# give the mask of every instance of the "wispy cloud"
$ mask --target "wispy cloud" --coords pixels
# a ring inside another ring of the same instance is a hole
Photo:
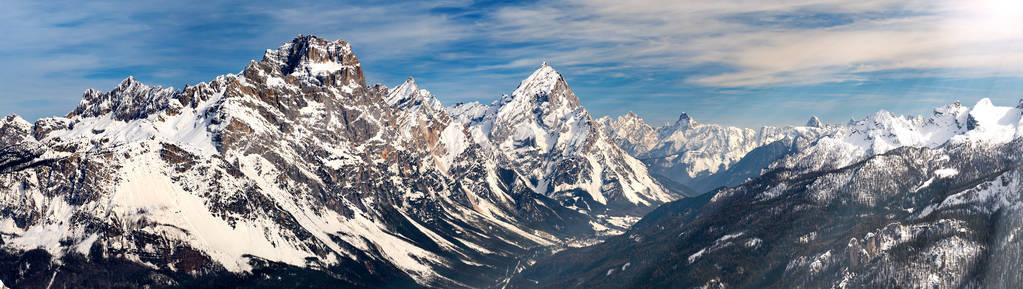
[[[495,13],[496,23],[493,28],[500,39],[526,39],[555,42],[563,54],[557,57],[569,63],[603,62],[611,65],[626,63],[683,70],[702,65],[719,65],[723,71],[692,74],[687,81],[704,86],[735,87],[782,85],[800,85],[829,82],[870,80],[864,73],[903,69],[961,69],[962,76],[1022,76],[1023,66],[1023,48],[1023,30],[1014,29],[1023,25],[1023,6],[1010,1],[992,0],[966,3],[958,1],[804,1],[718,1],[699,3],[676,1],[645,1],[641,2],[595,1],[504,8]]]

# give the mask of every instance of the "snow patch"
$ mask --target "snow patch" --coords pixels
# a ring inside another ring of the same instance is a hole
[[[957,169],[953,168],[945,168],[943,169],[939,169],[934,171],[934,174],[939,178],[949,178],[954,176],[958,174],[959,172]]]

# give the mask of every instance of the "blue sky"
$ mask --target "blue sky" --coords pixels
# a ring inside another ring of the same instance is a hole
[[[951,1],[752,1],[738,0],[716,1],[497,1],[479,2],[458,0],[419,2],[362,1],[333,3],[293,1],[286,3],[255,1],[103,2],[6,0],[0,13],[0,114],[17,113],[28,119],[64,114],[73,109],[85,88],[108,90],[130,74],[148,84],[179,87],[241,70],[249,61],[261,59],[264,49],[275,48],[302,33],[349,41],[362,62],[369,82],[395,86],[411,75],[448,105],[464,101],[489,102],[510,91],[545,59],[561,73],[594,116],[617,115],[633,110],[655,125],[673,120],[684,110],[700,122],[745,126],[802,124],[814,113],[828,122],[841,123],[884,109],[900,114],[926,114],[935,106],[961,99],[966,105],[988,96],[998,105],[1015,105],[1023,95],[1023,29],[1023,5],[1012,0]]]

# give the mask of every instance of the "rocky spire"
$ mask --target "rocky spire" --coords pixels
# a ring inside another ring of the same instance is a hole
[[[815,115],[814,115],[807,121],[806,126],[811,127],[819,128],[823,128],[824,127],[824,123]]]
[[[679,117],[679,118],[676,122],[676,126],[683,127],[689,127],[696,123],[695,122],[686,112],[682,112]]]

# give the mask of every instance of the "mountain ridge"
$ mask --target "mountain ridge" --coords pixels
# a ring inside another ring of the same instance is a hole
[[[741,128],[701,123],[683,111],[676,122],[654,128],[632,111],[617,118],[593,118],[560,74],[545,61],[512,92],[486,104],[471,102],[446,107],[411,77],[393,88],[367,84],[359,61],[348,42],[300,35],[234,73],[180,89],[146,85],[129,76],[109,91],[86,90],[77,106],[66,115],[29,122],[14,114],[0,120],[0,280],[18,287],[226,287],[339,286],[356,288],[605,287],[775,287],[779,288],[860,287],[1010,287],[1023,278],[1011,270],[1023,248],[1015,233],[1020,228],[1023,175],[1020,171],[1023,106],[996,106],[986,97],[970,107],[957,103],[935,108],[930,116],[900,117],[883,110],[847,125],[826,124],[813,115],[805,126]]]
[[[766,126],[754,129],[697,123],[688,113],[682,112],[677,121],[658,127],[651,126],[633,112],[613,119],[607,116],[599,119],[605,131],[624,149],[644,162],[653,174],[662,178],[662,182],[680,184],[683,190],[689,190],[687,194],[693,196],[723,186],[737,185],[746,179],[758,176],[761,170],[766,168],[766,164],[807,146],[821,136],[835,130],[839,126],[805,127],[778,127]],[[760,154],[755,157],[766,160],[742,160],[753,150],[779,141],[783,142],[781,150],[773,150],[770,155]],[[735,163],[747,164],[749,167],[731,168]]]
[[[86,90],[79,105],[65,117],[44,118],[32,124],[13,115],[2,119],[3,147],[0,151],[0,189],[8,193],[0,201],[0,261],[12,268],[32,267],[32,271],[0,270],[0,277],[8,284],[29,286],[46,274],[54,284],[77,284],[90,287],[205,286],[341,283],[351,287],[488,287],[534,255],[543,255],[560,247],[588,244],[622,230],[656,205],[674,197],[666,194],[591,211],[556,193],[538,190],[531,178],[573,185],[579,157],[561,158],[561,151],[521,164],[545,169],[541,172],[516,171],[498,158],[502,151],[454,116],[412,78],[392,90],[382,85],[367,86],[357,57],[347,42],[302,35],[265,53],[262,60],[250,62],[243,71],[180,89],[144,85],[130,76],[109,92]],[[590,149],[609,163],[628,163],[631,157],[604,144]],[[634,182],[646,168],[634,165],[616,167],[624,182]],[[663,192],[657,183],[649,180],[631,191]],[[547,97],[558,96],[547,91],[535,96],[534,105],[550,107]],[[103,270],[137,272],[103,281]],[[618,179],[601,179],[603,186],[620,187]],[[575,116],[589,116],[582,107],[577,107]],[[604,195],[580,189],[577,195]],[[538,71],[558,74],[545,64]],[[560,92],[569,90],[562,80]]]

